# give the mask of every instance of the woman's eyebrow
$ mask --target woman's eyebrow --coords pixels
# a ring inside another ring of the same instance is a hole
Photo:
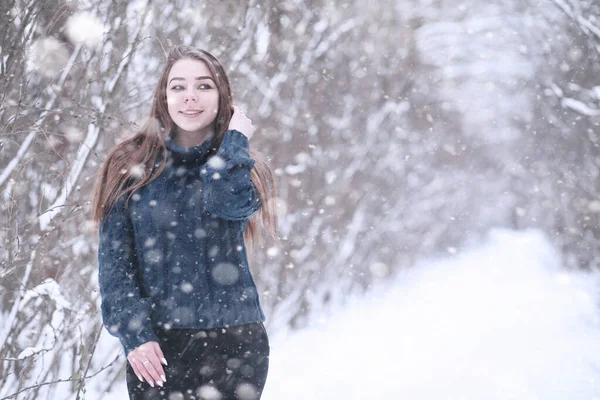
[[[214,81],[212,77],[208,76],[198,76],[200,77],[196,77],[195,80],[202,80],[209,79]],[[185,81],[185,78],[181,77],[173,77],[169,82],[169,83],[174,80],[180,80]]]

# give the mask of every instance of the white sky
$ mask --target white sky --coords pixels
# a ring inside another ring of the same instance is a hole
[[[353,300],[344,308],[314,318],[311,328],[291,333],[271,332],[271,364],[263,400],[326,399],[408,399],[415,400],[462,399],[529,399],[552,400],[600,399],[600,320],[598,312],[599,276],[578,272],[567,272],[561,268],[557,254],[540,232],[493,231],[485,244],[441,260],[425,262],[404,272],[386,290],[382,285],[366,296]],[[123,384],[118,394],[126,398]]]

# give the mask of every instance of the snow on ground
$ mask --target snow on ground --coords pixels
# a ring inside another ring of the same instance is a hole
[[[368,296],[353,299],[342,309],[315,318],[310,328],[291,333],[271,332],[271,365],[263,400],[330,399],[492,400],[496,399],[559,400],[600,399],[600,370],[599,275],[580,272],[568,272],[560,267],[558,256],[542,233],[535,231],[518,232],[497,230],[490,233],[485,244],[456,254],[447,259],[424,262],[402,273],[392,285],[376,287]],[[109,398],[127,398],[124,382]]]
[[[270,371],[263,400],[287,399],[410,399],[414,400],[445,399],[528,399],[553,400],[600,399],[600,331],[598,307],[598,275],[570,272],[561,269],[558,256],[540,232],[492,231],[486,244],[448,259],[420,265],[402,273],[391,288],[353,301],[345,308],[305,330],[286,337],[273,333]]]

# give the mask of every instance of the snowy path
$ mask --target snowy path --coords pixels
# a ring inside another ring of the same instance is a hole
[[[554,252],[540,233],[495,231],[485,246],[456,255],[453,259],[431,263],[405,272],[390,291],[358,300],[311,328],[287,337],[272,334],[271,368],[263,400],[323,399],[483,399],[528,399],[553,400],[600,399],[600,341],[598,276],[561,271]]]

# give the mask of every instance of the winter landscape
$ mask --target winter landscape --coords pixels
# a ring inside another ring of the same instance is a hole
[[[486,1],[386,0],[374,3],[363,0],[234,0],[230,1],[144,0],[106,2],[97,0],[15,0],[0,2],[0,378],[0,399],[126,399],[123,349],[101,324],[98,279],[98,232],[91,215],[93,190],[103,161],[114,146],[128,138],[145,122],[166,50],[182,43],[211,50],[227,68],[235,101],[258,127],[250,146],[268,157],[278,183],[279,240],[266,239],[253,250],[250,260],[271,340],[271,364],[263,399],[600,399],[600,4],[593,0],[494,0]]]

